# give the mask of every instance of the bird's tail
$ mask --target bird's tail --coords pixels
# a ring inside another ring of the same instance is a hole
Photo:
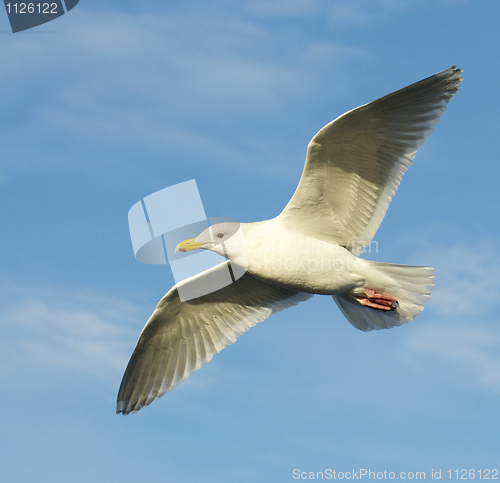
[[[401,325],[412,320],[422,312],[424,304],[431,298],[431,293],[435,285],[435,276],[431,267],[400,265],[366,261],[371,267],[383,275],[390,278],[395,284],[395,289],[386,294],[397,299],[397,306],[394,310],[386,311],[376,309],[362,305],[356,300],[350,296],[338,295],[332,296],[344,315],[352,325],[360,330],[365,331],[390,328]]]

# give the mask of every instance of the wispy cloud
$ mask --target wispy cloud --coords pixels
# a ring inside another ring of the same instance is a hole
[[[500,328],[489,326],[476,320],[471,320],[467,323],[457,321],[421,326],[409,332],[403,344],[400,358],[417,372],[430,376],[440,375],[451,380],[460,385],[471,385],[480,386],[493,392],[500,393]]]
[[[458,386],[476,386],[500,394],[500,329],[498,314],[500,303],[496,287],[500,278],[500,260],[497,241],[485,239],[468,241],[469,236],[460,236],[464,241],[450,245],[444,245],[443,241],[457,236],[458,230],[448,226],[433,231],[433,235],[426,238],[434,243],[430,248],[421,236],[416,242],[422,255],[417,258],[430,262],[434,265],[436,276],[436,286],[429,304],[425,312],[425,321],[418,321],[412,325],[412,329],[404,332],[400,355],[401,359],[414,370],[427,378],[439,377]]]
[[[269,1],[261,0],[249,2],[245,2],[245,9],[249,12],[260,15],[267,16],[273,16],[278,15],[288,17],[319,14],[325,7],[325,2],[321,0],[271,0]]]
[[[363,0],[359,0],[348,3],[344,2],[336,2],[331,8],[331,21],[337,24],[348,25],[354,27],[364,27],[371,24],[387,21],[402,10],[408,9],[411,5],[409,1],[385,0],[369,1]]]
[[[103,382],[116,385],[130,355],[131,346],[137,337],[137,332],[131,329],[132,321],[136,326],[142,324],[135,319],[140,318],[140,311],[132,304],[123,300],[109,299],[97,295],[81,294],[63,290],[45,291],[45,297],[43,292],[33,296],[21,297],[12,304],[4,304],[0,316],[2,320],[2,337],[0,341],[0,377],[15,377],[19,373],[38,371],[45,375],[48,371],[55,374],[77,374],[84,375]]]
[[[250,12],[260,15],[287,18],[299,16],[325,19],[338,26],[353,27],[362,27],[390,19],[397,13],[410,7],[412,3],[407,0],[353,0],[349,2],[324,0],[271,0],[267,1],[247,2],[246,9]]]
[[[437,310],[443,316],[464,318],[465,317],[477,317],[485,314],[499,304],[497,286],[500,279],[500,257],[498,256],[497,243],[477,240],[473,246],[459,244],[449,247],[434,247],[433,252],[425,257],[433,260],[437,278],[437,284],[433,296],[433,309]],[[441,253],[436,253],[437,249]]]
[[[471,2],[469,1],[471,0],[440,0],[444,3],[449,5],[456,6],[466,5]]]
[[[248,16],[236,16],[229,9],[219,6],[191,11],[161,12],[157,15],[102,12],[97,15],[82,10],[68,22],[60,22],[57,26],[64,35],[64,43],[58,34],[39,36],[22,35],[0,52],[0,57],[4,70],[0,86],[8,98],[0,137],[4,150],[2,169],[5,173],[76,166],[80,169],[92,169],[101,164],[134,162],[140,154],[142,164],[154,155],[163,155],[166,149],[205,159],[211,155],[229,163],[239,159],[250,164],[255,158],[248,128],[256,115],[297,124],[301,120],[290,113],[290,99],[308,99],[309,93],[328,83],[330,88],[324,90],[335,96],[335,79],[324,74],[344,65],[351,59],[359,59],[366,55],[359,47],[317,41],[305,31],[291,30],[278,37],[270,26],[260,23]],[[223,134],[234,126],[235,120],[242,126],[230,136]],[[37,75],[37,90],[32,89],[33,72]],[[70,140],[73,148],[70,154],[64,149]]]

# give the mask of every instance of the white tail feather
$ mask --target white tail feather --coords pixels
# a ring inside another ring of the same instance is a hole
[[[398,299],[398,305],[396,309],[391,311],[384,311],[361,305],[358,301],[349,296],[337,295],[332,296],[344,315],[353,326],[362,331],[368,331],[376,329],[386,329],[401,325],[412,320],[423,311],[425,303],[430,299],[432,291],[435,285],[435,276],[431,267],[409,266],[366,261],[371,267],[394,281],[398,287],[391,293],[384,294]]]

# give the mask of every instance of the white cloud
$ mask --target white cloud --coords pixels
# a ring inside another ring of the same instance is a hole
[[[0,60],[4,68],[0,86],[11,101],[5,108],[1,141],[4,148],[2,163],[4,172],[46,169],[74,166],[91,169],[104,163],[133,162],[141,155],[141,162],[168,149],[207,159],[207,149],[227,163],[241,159],[249,165],[253,157],[240,146],[254,149],[247,128],[254,116],[274,118],[297,125],[301,119],[289,112],[291,99],[306,99],[328,83],[326,91],[334,98],[339,81],[331,74],[352,59],[364,58],[366,54],[359,48],[318,41],[306,30],[291,30],[277,36],[272,28],[243,16],[237,17],[222,7],[197,10],[169,12],[156,15],[79,12],[66,22],[56,23],[57,33],[42,36],[26,35],[17,37],[0,52]],[[70,154],[64,148],[69,142],[73,147]],[[242,126],[237,131],[233,129],[235,122]],[[229,130],[236,134],[223,136]]]
[[[466,5],[470,3],[470,0],[442,0],[443,3],[453,6],[459,6]]]
[[[4,304],[1,315],[3,336],[0,342],[0,371],[3,377],[11,377],[26,372],[41,371],[46,378],[47,371],[56,374],[66,373],[84,375],[116,386],[130,356],[131,346],[139,335],[131,327],[132,321],[136,326],[141,325],[140,312],[133,304],[120,300],[106,299],[102,296],[77,294],[67,291],[55,290],[32,296],[22,297],[13,304]]]
[[[477,240],[472,247],[464,244],[459,244],[449,247],[441,247],[438,254],[434,248],[433,253],[422,257],[422,259],[434,260],[434,266],[437,277],[432,306],[436,310],[442,315],[458,317],[478,316],[487,312],[498,305],[499,300],[497,286],[500,279],[500,258],[496,249],[497,243]]]
[[[467,323],[457,321],[431,325],[419,326],[408,332],[401,351],[401,359],[416,371],[427,377],[432,377],[438,374],[460,385],[472,385],[479,386],[500,394],[500,328],[494,328],[474,320]]]
[[[293,17],[313,17],[328,20],[338,26],[361,28],[367,25],[386,21],[399,12],[408,8],[413,4],[407,0],[352,0],[348,2],[344,1],[320,0],[263,0],[248,2],[246,7],[247,11],[261,16],[286,18]]]
[[[358,27],[362,27],[369,24],[384,22],[390,19],[400,12],[409,8],[415,4],[408,0],[379,0],[375,1],[365,0],[359,0],[354,2],[349,2],[349,8],[346,8],[346,3],[342,2],[336,3],[332,10],[332,17],[337,21],[346,22]]]
[[[404,332],[405,336],[401,347],[400,358],[424,378],[438,377],[459,386],[474,386],[483,388],[496,393],[500,393],[500,352],[499,299],[496,287],[500,278],[500,260],[497,241],[477,240],[467,243],[465,235],[460,236],[459,231],[445,226],[440,229],[446,240],[458,236],[465,241],[449,246],[435,244],[431,250],[424,250],[419,259],[432,261],[437,276],[436,287],[423,319],[412,325],[412,329]],[[440,239],[439,229],[435,229],[432,239]],[[423,245],[422,237],[417,243]]]
[[[321,0],[259,0],[257,1],[246,2],[246,9],[247,11],[258,15],[269,16],[279,15],[288,17],[301,15],[300,16],[317,13],[325,9],[325,2]]]

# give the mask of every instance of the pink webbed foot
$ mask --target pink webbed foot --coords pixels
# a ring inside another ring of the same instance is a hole
[[[364,288],[364,295],[354,297],[360,304],[376,309],[386,311],[395,310],[397,306],[398,301],[394,298],[377,292],[371,289]]]

